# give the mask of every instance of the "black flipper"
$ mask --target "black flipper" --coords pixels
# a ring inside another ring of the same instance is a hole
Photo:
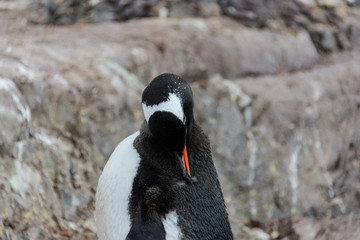
[[[157,214],[153,213],[146,216],[144,216],[144,211],[143,213],[141,207],[139,207],[136,213],[136,215],[134,221],[130,230],[126,238],[126,240],[165,240],[165,230],[161,220],[161,217]]]

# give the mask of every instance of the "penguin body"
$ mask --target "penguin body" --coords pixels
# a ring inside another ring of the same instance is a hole
[[[209,140],[193,119],[193,104],[191,88],[184,80],[174,74],[162,74],[153,80],[143,92],[142,101],[145,119],[139,131],[121,142],[109,159],[99,180],[96,201],[96,219],[98,235],[100,240],[124,239],[131,240],[149,240],[210,239],[225,240],[232,239],[232,234],[220,186],[211,155]]]

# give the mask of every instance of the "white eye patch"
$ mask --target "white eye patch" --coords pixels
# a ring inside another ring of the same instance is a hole
[[[184,114],[181,102],[181,100],[177,95],[173,93],[169,93],[168,99],[165,101],[158,104],[153,105],[149,106],[143,103],[142,106],[145,118],[147,122],[148,122],[150,118],[155,112],[160,111],[165,112],[169,112],[173,114],[183,122],[184,122]]]

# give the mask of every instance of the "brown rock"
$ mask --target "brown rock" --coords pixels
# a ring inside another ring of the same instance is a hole
[[[360,233],[358,227],[360,223],[360,219],[359,216],[341,216],[334,219],[321,221],[307,218],[302,219],[295,223],[294,227],[299,235],[301,240],[314,239],[320,240],[331,239],[335,240],[350,239],[357,239]]]

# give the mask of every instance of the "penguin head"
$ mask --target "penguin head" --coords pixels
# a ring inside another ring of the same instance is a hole
[[[142,93],[142,106],[145,118],[151,133],[155,138],[167,147],[167,149],[179,155],[187,155],[186,149],[186,145],[189,141],[191,134],[192,125],[194,121],[193,114],[193,96],[192,91],[188,83],[180,77],[174,74],[164,73],[154,78]]]

